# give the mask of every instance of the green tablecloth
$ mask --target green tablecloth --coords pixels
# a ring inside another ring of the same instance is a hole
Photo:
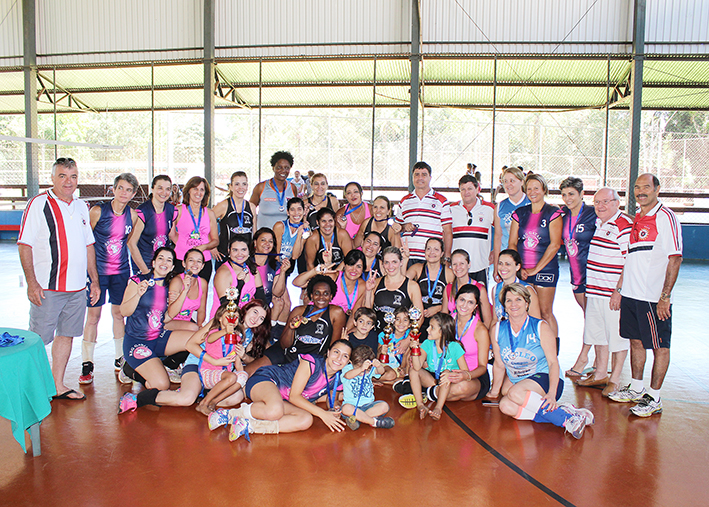
[[[0,328],[0,336],[5,332],[25,337],[23,344],[7,347],[0,347],[0,416],[10,420],[14,437],[26,452],[24,432],[33,425],[42,421],[51,411],[51,397],[57,394],[44,345],[38,335],[30,331],[8,328]]]

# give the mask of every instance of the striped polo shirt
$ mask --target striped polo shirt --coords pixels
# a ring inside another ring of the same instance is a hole
[[[468,252],[470,256],[470,272],[477,272],[487,268],[489,264],[489,256],[491,248],[491,231],[494,218],[495,209],[493,204],[478,197],[471,210],[466,209],[462,201],[451,204],[452,226],[453,239],[452,244],[452,250],[462,249]]]
[[[443,226],[452,224],[452,220],[449,202],[443,195],[431,189],[421,200],[415,193],[407,194],[400,202],[400,209],[395,220],[400,224],[411,223],[418,227],[415,231],[402,234],[402,238],[407,239],[411,259],[420,260],[425,260],[425,245],[428,239],[433,237],[443,239]]]
[[[603,224],[599,217],[596,221],[596,229],[590,243],[586,269],[586,297],[610,298],[616,287],[624,266],[628,250],[628,244],[632,223],[632,219],[618,210],[613,217]]]
[[[67,292],[74,292],[86,289],[87,269],[87,246],[94,244],[94,237],[90,225],[88,206],[82,199],[74,199],[68,203],[58,198],[50,189],[30,199],[23,215],[19,237],[17,243],[32,247],[35,277],[44,290]]]

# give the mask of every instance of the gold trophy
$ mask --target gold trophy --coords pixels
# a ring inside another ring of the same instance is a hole
[[[227,320],[232,326],[236,326],[238,311],[238,307],[235,301],[239,296],[239,290],[235,287],[229,287],[226,291],[226,297],[229,301],[226,310],[226,316]],[[239,335],[234,332],[226,333],[224,337],[224,343],[228,345],[234,345],[239,343]]]
[[[382,343],[384,346],[383,352],[379,354],[378,360],[386,365],[391,360],[389,355],[392,351],[392,330],[392,324],[395,320],[395,316],[392,312],[388,312],[384,315],[383,319],[386,324],[384,331],[384,336],[382,340]]]
[[[422,313],[417,307],[413,306],[409,309],[408,315],[411,321],[411,326],[410,337],[415,343],[411,349],[411,356],[420,356],[421,354],[420,344],[419,342],[420,334],[418,326],[418,321],[421,317]]]

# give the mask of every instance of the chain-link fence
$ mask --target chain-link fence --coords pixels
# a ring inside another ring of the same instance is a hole
[[[493,112],[444,108],[424,108],[419,115],[419,157],[432,165],[434,188],[455,187],[468,162],[475,163],[482,174],[482,187],[496,186],[503,165],[517,165],[545,176],[553,189],[568,175],[580,176],[590,192],[604,184],[624,191],[628,172],[630,117],[628,111],[611,111],[608,117],[608,134],[606,143],[606,112],[595,110],[567,112],[498,112],[494,120],[495,138],[493,162]],[[247,172],[252,185],[271,176],[269,158],[277,150],[289,150],[295,157],[294,170],[326,173],[331,186],[341,186],[350,181],[359,181],[367,190],[373,185],[375,195],[387,187],[407,187],[409,159],[409,116],[406,108],[312,108],[308,109],[264,109],[259,119],[259,110],[217,111],[215,123],[215,185],[224,188],[232,172],[240,170]],[[55,127],[59,140],[97,145],[92,147],[37,145],[40,184],[49,184],[51,164],[56,156],[69,156],[79,161],[81,186],[91,185],[89,197],[103,197],[119,172],[132,171],[142,184],[148,184],[148,167],[154,162],[154,174],[168,174],[181,185],[191,176],[204,174],[203,147],[203,112],[159,112],[155,113],[154,145],[151,151],[151,113],[58,114]],[[709,192],[709,132],[695,128],[693,132],[672,132],[666,121],[656,121],[657,113],[646,112],[643,118],[639,171],[656,172],[667,192]],[[0,140],[0,197],[24,195],[21,187],[26,185],[25,143]],[[0,134],[24,137],[24,117],[0,117]],[[39,116],[39,137],[54,138],[54,118],[50,115]],[[691,113],[703,115],[703,125],[709,125],[709,113]],[[218,188],[214,194],[219,200],[224,194]],[[120,149],[104,148],[99,145],[117,145]],[[402,189],[388,194],[398,198]]]

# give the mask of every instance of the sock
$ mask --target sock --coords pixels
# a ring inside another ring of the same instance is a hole
[[[251,429],[253,433],[262,434],[279,434],[279,425],[278,421],[271,421],[249,418],[249,424]]]
[[[115,359],[120,359],[123,355],[123,339],[122,337],[120,338],[114,338],[115,355]]]
[[[630,388],[633,390],[637,392],[641,392],[643,389],[643,380],[641,379],[639,380],[631,377]]]
[[[532,391],[528,391],[523,407],[527,412],[535,412],[534,422],[545,423],[550,423],[563,428],[564,423],[570,414],[560,408],[558,408],[552,411],[546,411],[546,409],[541,407],[543,401],[541,395]]]
[[[655,390],[650,387],[647,390],[648,394],[650,394],[656,402],[660,400],[660,389]]]
[[[536,416],[536,412],[533,412],[523,407],[519,407],[518,412],[514,417],[519,420],[534,420]]]
[[[438,400],[437,394],[437,390],[438,386],[434,385],[426,389],[425,393],[427,397],[430,401],[434,401],[434,402]]]
[[[155,388],[149,389],[139,392],[136,398],[137,406],[138,408],[147,405],[157,405],[156,400],[159,390]]]
[[[82,339],[82,362],[93,362],[94,358],[94,351],[96,343],[87,341]]]
[[[281,326],[285,326],[286,324],[286,322],[282,321],[277,321],[277,324]]]
[[[251,414],[251,408],[252,404],[250,403],[242,403],[239,408],[241,409],[241,414],[245,417],[250,419],[254,419],[253,418]]]

